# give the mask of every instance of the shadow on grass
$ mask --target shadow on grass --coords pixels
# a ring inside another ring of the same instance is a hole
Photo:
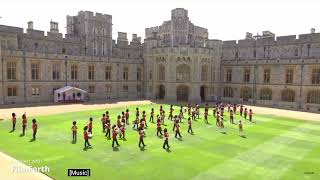
[[[170,148],[166,148],[166,150],[165,148],[166,152],[170,153],[171,152]]]
[[[145,151],[146,150],[144,146],[142,146],[141,148],[140,146],[140,151]]]
[[[73,140],[72,139],[71,144],[76,144],[78,142]]]
[[[160,139],[164,138],[163,137],[162,134],[161,136],[156,136]]]
[[[222,134],[227,135],[227,132],[219,132]]]
[[[117,147],[113,147],[113,151],[117,152],[118,150],[119,152],[119,148]]]
[[[248,138],[244,135],[238,135],[242,138]]]
[[[182,137],[176,139],[180,140],[178,141],[183,141]]]
[[[83,151],[87,151],[88,149],[92,149],[92,146],[87,146],[83,148]]]
[[[20,134],[20,137],[24,137],[26,135],[24,134]]]
[[[8,132],[11,133],[12,133],[16,130],[12,130],[10,131]]]
[[[37,140],[33,138],[28,142],[33,142]]]

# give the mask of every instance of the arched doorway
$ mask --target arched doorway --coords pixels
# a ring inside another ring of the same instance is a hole
[[[163,85],[159,85],[159,99],[164,99],[165,95],[165,86]]]
[[[200,93],[201,101],[205,101],[206,99],[205,100],[206,96],[206,94],[205,90],[206,92],[205,86],[201,86],[200,89]]]
[[[176,91],[177,101],[188,101],[189,94],[189,90],[188,86],[184,85],[181,85],[177,87]]]

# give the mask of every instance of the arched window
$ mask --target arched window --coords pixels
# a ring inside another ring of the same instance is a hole
[[[224,87],[223,92],[223,97],[227,97],[232,98],[233,96],[233,89],[230,87]]]
[[[282,91],[281,96],[281,101],[290,102],[294,102],[295,100],[295,92],[293,90],[289,89],[286,89]]]
[[[201,81],[207,81],[208,72],[208,68],[207,65],[202,65],[201,70]]]
[[[189,81],[190,79],[190,73],[191,71],[189,66],[185,64],[183,64],[178,66],[177,65],[176,72],[176,80],[179,81]]]
[[[272,90],[268,88],[264,88],[260,90],[260,100],[272,100]]]
[[[106,35],[106,31],[105,28],[102,28],[102,36],[105,36]]]
[[[307,95],[307,103],[316,104],[320,104],[320,90],[315,90],[313,91],[309,91]]]
[[[159,68],[159,72],[158,76],[160,81],[165,80],[165,66],[162,64],[160,64],[158,70]]]

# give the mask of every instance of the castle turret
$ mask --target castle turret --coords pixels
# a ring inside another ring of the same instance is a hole
[[[28,24],[28,29],[33,29],[33,21],[29,21]]]
[[[58,24],[57,22],[50,21],[50,32],[53,33],[59,33]]]

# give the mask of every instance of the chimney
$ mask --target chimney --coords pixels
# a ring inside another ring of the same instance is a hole
[[[31,29],[32,31],[33,27],[33,21],[29,21],[28,24],[28,29]]]
[[[50,32],[55,33],[59,33],[58,24],[57,22],[50,21]]]
[[[315,32],[315,28],[311,28],[311,34],[314,34]]]

